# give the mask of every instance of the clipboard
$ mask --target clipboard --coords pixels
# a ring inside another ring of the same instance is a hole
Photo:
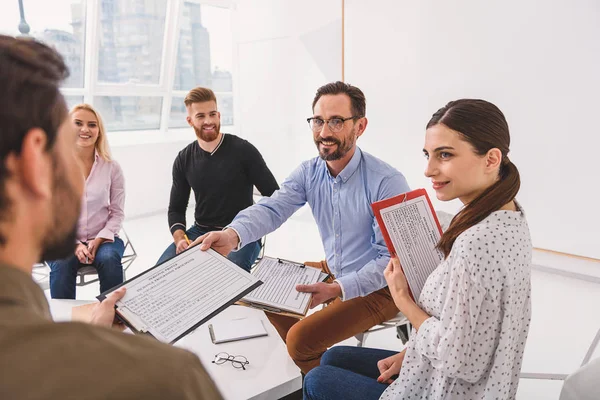
[[[332,275],[328,273],[321,271],[318,281],[318,282],[322,282],[324,283],[331,279]],[[305,264],[292,261],[280,258],[277,258],[278,262],[281,263],[288,263],[297,265],[303,268],[307,267],[306,266]]]
[[[299,319],[303,318],[307,314],[312,298],[312,294],[308,295],[302,294],[302,297],[305,301],[303,308],[288,306],[281,303],[277,306],[275,302],[260,297],[264,296],[266,291],[275,290],[271,283],[273,278],[268,273],[268,266],[272,267],[281,264],[286,264],[304,269],[309,268],[319,274],[315,280],[308,282],[311,283],[324,282],[330,280],[331,276],[317,268],[313,267],[309,267],[304,264],[280,258],[264,257],[257,265],[253,271],[253,274],[259,274],[258,279],[263,281],[263,285],[260,289],[258,293],[251,293],[238,301],[236,304],[250,307],[262,310],[266,312],[293,317]],[[302,282],[295,282],[293,288],[288,288],[289,292],[285,297],[287,298],[293,295],[299,296],[297,291],[295,291],[295,285]],[[259,273],[257,268],[263,268]],[[299,311],[293,311],[294,307]],[[270,265],[260,265],[266,263]]]
[[[262,282],[251,275],[251,274],[232,263],[225,257],[210,248],[205,253],[213,257],[232,271],[242,277],[246,277],[249,283],[243,289],[236,292],[220,303],[201,319],[191,322],[183,328],[181,333],[167,342],[172,344],[184,337],[240,299],[260,286]],[[193,252],[201,252],[200,248],[196,245],[187,249],[174,257],[162,263],[155,266],[111,289],[97,296],[98,300],[103,301],[107,295],[123,286],[130,287],[133,285],[138,285],[146,280],[150,277],[159,275],[166,269],[176,264],[178,260],[183,260]],[[148,328],[148,323],[124,306],[120,306],[121,300],[115,305],[115,316],[136,334],[146,335],[154,338],[160,340],[151,330],[157,331],[152,327]],[[130,292],[127,292],[123,300],[125,300]]]
[[[397,256],[397,254],[387,228],[386,228],[382,218],[381,211],[384,209],[400,203],[404,203],[408,201],[419,197],[424,196],[431,211],[440,234],[442,234],[442,229],[432,204],[430,199],[425,189],[416,189],[416,190],[376,202],[371,205],[380,228],[387,247],[391,255]]]
[[[386,245],[391,255],[399,258],[401,266],[409,284],[410,294],[413,300],[417,301],[422,287],[417,287],[415,279],[411,279],[414,287],[411,287],[411,280],[409,277],[413,271],[408,271],[405,269],[406,265],[412,265],[410,257],[405,257],[404,262],[402,256],[395,247],[388,228],[384,220],[383,213],[395,207],[406,204],[413,203],[412,200],[417,200],[421,198],[425,200],[425,213],[432,218],[427,221],[434,229],[430,234],[429,239],[431,243],[436,243],[432,246],[430,257],[427,257],[430,262],[424,266],[427,276],[434,270],[443,258],[443,254],[435,248],[442,234],[442,229],[430,199],[425,189],[418,189],[400,195],[376,202],[371,205]],[[419,284],[425,284],[422,275]],[[415,297],[415,290],[417,292]]]
[[[307,267],[306,266],[305,264],[296,262],[281,258],[276,258],[276,261],[277,259],[279,263],[288,263],[293,265],[297,265],[303,268]],[[332,276],[331,274],[321,271],[321,273],[319,277],[318,282],[322,282],[324,283],[328,281]]]

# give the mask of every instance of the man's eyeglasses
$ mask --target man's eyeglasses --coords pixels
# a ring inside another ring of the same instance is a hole
[[[245,366],[249,364],[249,362],[246,357],[238,355],[234,356],[229,354],[225,352],[222,352],[215,355],[215,359],[211,362],[219,365],[228,362],[232,363],[233,367],[238,368],[245,370]]]
[[[362,118],[357,116],[354,116],[346,118],[338,118],[324,119],[316,117],[306,118],[312,131],[316,133],[321,131],[323,128],[326,121],[329,129],[332,133],[336,133],[342,130],[344,125],[345,121],[357,119]]]

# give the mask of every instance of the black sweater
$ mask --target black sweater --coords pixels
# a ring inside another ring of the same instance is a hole
[[[196,201],[195,220],[197,224],[214,228],[224,227],[230,223],[237,213],[253,204],[253,189],[255,185],[263,196],[269,196],[279,188],[275,179],[258,150],[250,142],[230,134],[223,134],[223,139],[212,154],[201,149],[197,141],[190,144],[179,153],[174,162],[173,169],[173,183],[170,196],[168,215],[169,226],[172,233],[179,229],[186,230],[186,220],[185,215],[190,195],[190,189],[193,189]]]

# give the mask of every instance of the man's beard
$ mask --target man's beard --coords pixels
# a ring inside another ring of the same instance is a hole
[[[215,124],[215,130],[210,133],[204,132],[201,128],[197,128],[194,124],[193,126],[196,136],[201,140],[205,142],[211,142],[217,139],[218,136],[220,132],[220,124]]]
[[[55,174],[54,176],[52,206],[53,218],[52,225],[48,228],[49,232],[45,235],[45,239],[42,245],[42,256],[41,260],[45,260],[49,261],[67,258],[73,254],[76,242],[78,223],[81,207],[81,200],[76,194],[76,192],[68,180],[66,175],[55,158],[53,161]]]
[[[316,139],[314,141],[316,145],[319,152],[319,156],[325,161],[335,161],[340,159],[344,157],[353,147],[355,142],[354,137],[355,139],[354,130],[350,137],[346,138],[342,141],[334,137],[322,138],[320,136]],[[336,143],[336,149],[332,151],[328,149],[321,149],[319,146],[322,141],[331,142]]]

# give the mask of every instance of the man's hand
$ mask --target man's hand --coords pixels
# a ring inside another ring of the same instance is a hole
[[[179,254],[185,250],[191,245],[188,241],[188,239],[184,230],[178,229],[180,230],[176,230],[173,234],[174,243],[176,248],[176,254]]]
[[[318,282],[318,283],[307,285],[297,285],[296,288],[297,292],[312,293],[312,298],[310,306],[311,309],[321,304],[326,302],[331,299],[341,296],[342,293],[340,285],[337,283],[328,283]]]
[[[90,254],[88,249],[87,246],[82,243],[81,243],[77,245],[77,246],[74,253],[78,259],[80,263],[84,264],[88,264],[91,262],[90,259]]]
[[[232,229],[226,229],[223,231],[215,231],[207,233],[197,238],[191,245],[192,246],[201,243],[200,249],[204,251],[212,248],[224,256],[227,256],[231,251],[237,247],[240,240],[236,232]]]
[[[410,297],[409,290],[406,278],[403,272],[398,258],[393,256],[384,271],[384,276],[388,285],[391,294],[394,299],[397,305],[399,301]]]
[[[89,263],[91,263],[95,260],[95,256],[99,247],[103,243],[108,240],[103,238],[97,237],[89,243],[87,249],[89,253]]]
[[[101,303],[97,303],[92,310],[90,323],[96,325],[108,327],[113,327],[111,326],[120,327],[114,324],[115,316],[115,303],[125,295],[126,289],[125,287],[121,287],[108,295]]]
[[[185,238],[180,240],[175,243],[176,247],[176,254],[179,254],[185,250],[190,246]]]
[[[377,379],[378,382],[381,383],[391,384],[393,381],[392,377],[399,374],[405,355],[405,351],[401,352],[387,358],[378,361],[377,366],[379,370],[381,375]]]

